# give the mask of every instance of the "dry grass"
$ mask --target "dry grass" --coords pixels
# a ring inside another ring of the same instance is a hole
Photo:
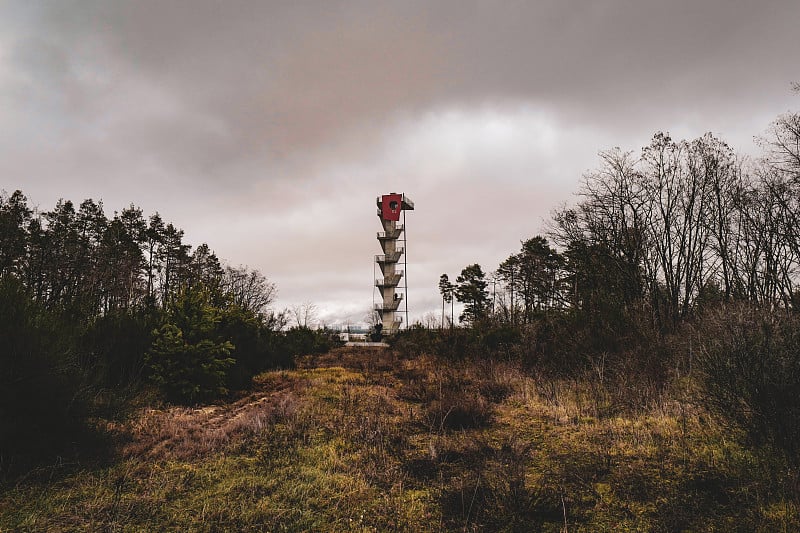
[[[778,470],[768,457],[745,449],[711,423],[701,409],[688,403],[683,387],[648,395],[647,402],[630,402],[623,387],[587,376],[579,381],[548,380],[526,374],[514,364],[466,361],[454,366],[427,356],[404,360],[390,351],[340,349],[328,354],[300,359],[297,370],[263,374],[252,394],[233,403],[192,410],[145,411],[127,425],[119,462],[107,467],[84,470],[51,483],[29,482],[10,489],[0,498],[0,530],[146,530],[162,528],[187,530],[390,531],[697,531],[712,530],[791,531],[800,529],[797,504],[787,497]]]
[[[256,392],[231,404],[209,406],[201,408],[172,407],[165,410],[145,410],[123,428],[123,439],[127,441],[121,447],[121,455],[125,458],[137,458],[153,461],[176,460],[181,461],[196,460],[224,450],[233,442],[263,433],[280,420],[288,420],[298,412],[303,385],[293,381],[284,372],[263,376],[255,382]]]

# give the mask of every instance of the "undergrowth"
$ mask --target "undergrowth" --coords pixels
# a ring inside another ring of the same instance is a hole
[[[114,462],[53,469],[6,484],[0,497],[0,531],[101,531],[174,530],[211,531],[250,530],[281,531],[792,531],[800,529],[800,515],[780,457],[744,445],[728,429],[718,426],[680,381],[643,403],[623,403],[613,384],[600,380],[598,373],[564,380],[533,374],[514,363],[465,359],[455,363],[424,355],[404,359],[391,350],[341,349],[300,359],[296,369],[261,374],[251,395],[230,403],[197,409],[177,408],[142,411],[131,420],[110,428],[117,436],[118,457]]]

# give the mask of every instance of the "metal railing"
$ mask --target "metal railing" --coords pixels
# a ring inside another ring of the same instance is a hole
[[[403,271],[397,271],[394,275],[376,279],[375,282],[375,286],[380,287],[393,287],[398,285],[403,275]]]
[[[375,304],[374,309],[378,311],[395,311],[398,309],[399,305],[403,299],[403,294],[396,294],[394,300],[387,304],[388,303],[379,304]]]
[[[400,248],[395,251],[390,253],[378,255],[375,256],[375,261],[379,263],[393,263],[398,262],[404,251],[404,248]]]
[[[398,225],[393,231],[377,232],[377,238],[381,240],[396,239],[400,236],[403,230],[403,225]]]

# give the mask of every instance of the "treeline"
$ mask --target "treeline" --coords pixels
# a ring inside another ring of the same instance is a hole
[[[476,264],[465,267],[453,283],[445,273],[438,284],[442,297],[442,327],[452,333],[438,337],[410,331],[397,345],[406,350],[431,350],[450,358],[475,354],[523,359],[537,375],[587,379],[614,399],[608,409],[644,407],[688,381],[697,402],[758,444],[772,446],[789,462],[792,479],[800,481],[800,347],[797,333],[800,325],[800,114],[791,113],[778,117],[761,141],[763,156],[753,161],[737,156],[729,146],[709,133],[693,141],[678,141],[660,132],[639,153],[615,149],[601,153],[599,168],[585,175],[576,204],[556,209],[546,233],[529,239],[489,274]],[[468,328],[454,328],[453,300],[464,303],[460,321]]]
[[[772,127],[764,158],[749,162],[737,157],[729,146],[710,134],[691,141],[676,141],[659,132],[639,154],[615,149],[601,153],[601,167],[585,176],[577,205],[560,208],[553,215],[548,234],[523,241],[520,251],[509,256],[488,277],[479,271],[477,277],[485,284],[475,292],[476,265],[464,268],[454,287],[440,286],[445,300],[452,294],[467,307],[462,319],[470,321],[492,312],[495,319],[527,323],[540,311],[555,309],[590,312],[603,311],[647,310],[659,328],[669,329],[701,307],[716,302],[744,302],[764,307],[796,310],[800,304],[800,223],[800,150],[797,138],[800,126],[797,114],[781,117]],[[490,283],[500,291],[485,291]]]
[[[99,414],[107,416],[124,411],[126,405],[151,390],[157,397],[150,400],[192,403],[213,399],[247,385],[253,375],[267,368],[291,366],[294,354],[324,350],[329,339],[307,328],[286,329],[286,314],[270,310],[277,289],[260,271],[223,265],[206,243],[194,248],[185,242],[183,231],[163,221],[158,213],[147,218],[133,205],[108,218],[101,202],[86,200],[76,207],[70,200],[60,200],[52,211],[41,212],[31,207],[22,191],[0,194],[0,421],[0,474],[27,458],[44,455],[80,438],[88,419]]]

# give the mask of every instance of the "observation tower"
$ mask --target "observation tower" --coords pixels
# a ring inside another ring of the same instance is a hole
[[[404,275],[406,266],[405,253],[406,238],[405,227],[405,211],[414,209],[414,203],[403,194],[393,193],[377,197],[378,216],[382,223],[383,231],[377,233],[377,238],[381,246],[383,254],[375,256],[375,262],[380,271],[380,277],[375,280],[375,284],[382,298],[382,302],[374,304],[374,309],[378,316],[382,325],[382,334],[387,335],[397,332],[403,322],[402,318],[401,303],[405,303],[406,323],[408,318],[407,293],[407,279]],[[402,214],[403,223],[399,223]],[[398,268],[402,265],[403,269]]]

